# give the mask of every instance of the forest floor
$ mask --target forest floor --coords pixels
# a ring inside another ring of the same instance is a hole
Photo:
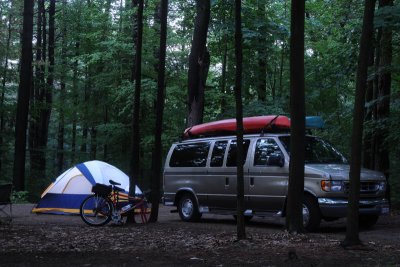
[[[204,215],[200,223],[183,223],[177,213],[170,213],[171,208],[160,206],[159,222],[152,224],[142,224],[117,226],[91,227],[84,224],[78,216],[44,215],[30,214],[32,205],[13,205],[14,218],[11,224],[0,224],[0,266],[178,266],[341,266],[400,266],[400,213],[381,217],[375,227],[359,233],[364,246],[352,249],[344,249],[339,245],[345,235],[345,220],[321,224],[320,232],[301,235],[290,235],[283,230],[283,218],[253,219],[246,227],[247,240],[236,241],[236,225],[233,219],[228,216]]]

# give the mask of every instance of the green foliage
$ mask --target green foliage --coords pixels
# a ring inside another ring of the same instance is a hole
[[[60,174],[54,163],[58,151],[57,143],[60,114],[64,115],[64,161],[62,169],[66,169],[78,162],[91,159],[105,160],[127,172],[130,168],[130,156],[134,86],[136,82],[131,79],[135,56],[135,47],[132,34],[134,28],[133,21],[136,11],[129,1],[88,1],[57,1],[56,27],[57,33],[54,102],[50,125],[47,152],[47,174],[39,184],[46,184]],[[349,155],[357,58],[363,6],[361,1],[346,1],[342,0],[324,1],[306,1],[305,50],[306,115],[320,115],[326,122],[326,129],[314,133],[329,140],[343,152]],[[274,0],[270,1],[246,0],[243,4],[243,91],[244,117],[270,114],[289,114],[289,65],[290,1]],[[187,92],[188,59],[193,31],[196,10],[194,1],[170,1],[168,24],[166,72],[166,92],[163,132],[163,154],[164,158],[171,143],[179,140],[185,128]],[[233,2],[228,0],[212,1],[207,47],[210,53],[210,68],[206,85],[204,121],[235,117],[234,84],[235,63],[234,44],[234,23]],[[0,28],[0,78],[3,78],[7,35],[8,15],[12,15],[12,27],[11,46],[8,51],[10,63],[7,69],[7,79],[4,90],[0,82],[0,91],[5,93],[4,101],[0,106],[0,110],[4,115],[5,129],[0,134],[4,142],[0,144],[1,160],[0,181],[10,181],[12,174],[16,94],[18,83],[18,63],[20,44],[18,32],[22,26],[21,1],[10,1],[0,0],[1,21]],[[155,120],[155,100],[157,88],[157,54],[159,39],[159,27],[155,17],[158,1],[146,1],[144,14],[141,115],[141,154],[143,178],[140,183],[149,184],[149,173],[151,169],[151,158]],[[388,125],[390,128],[387,145],[400,143],[400,106],[399,102],[400,64],[399,41],[400,9],[397,3],[392,7],[381,8],[376,12],[375,27],[390,26],[393,30],[393,49],[391,111],[389,119],[365,124],[366,135]],[[395,192],[399,192],[399,148],[391,146],[391,178]],[[367,103],[367,110],[373,108],[381,99]],[[63,80],[66,87],[65,95],[61,96],[60,85]],[[371,80],[381,70],[370,70]],[[400,192],[393,197],[400,200]],[[264,99],[259,88],[263,88]]]
[[[29,192],[27,191],[15,191],[14,193],[13,191],[11,198],[11,202],[15,204],[21,204],[28,203],[28,198]]]
[[[394,29],[399,29],[400,25],[400,5],[399,4],[392,6],[388,6],[382,7],[377,10],[375,14],[374,23],[374,25],[376,28],[389,26],[393,28]]]

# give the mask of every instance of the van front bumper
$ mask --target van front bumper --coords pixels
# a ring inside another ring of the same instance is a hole
[[[321,213],[323,217],[338,218],[347,216],[348,199],[324,198],[319,198],[318,201]],[[387,199],[361,199],[359,202],[359,215],[380,215],[389,213],[389,205]]]

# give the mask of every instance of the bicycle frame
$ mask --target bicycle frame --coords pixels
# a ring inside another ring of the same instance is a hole
[[[133,196],[135,197],[128,196],[128,198],[126,202],[124,201],[120,201],[120,194],[119,190],[116,189],[114,185],[113,184],[111,193],[109,197],[113,205],[112,206],[113,209],[112,214],[112,219],[114,223],[116,223],[120,222],[122,216],[128,216],[129,212],[133,210],[135,214],[139,214],[141,219],[142,223],[146,223],[148,222],[146,214],[148,214],[147,207],[147,202],[145,198],[146,197],[141,197]],[[133,205],[126,210],[122,210],[122,207],[118,205],[122,203],[126,203],[126,205]]]
[[[123,189],[116,186],[120,184],[110,180],[110,186],[102,184],[95,184],[92,188],[93,195],[90,195],[84,199],[80,207],[80,216],[85,223],[91,226],[103,226],[112,220],[114,224],[123,224],[121,218],[130,214],[133,216],[140,215],[141,223],[148,223],[147,216],[149,213],[146,197],[144,196],[135,196],[131,197],[127,195]]]

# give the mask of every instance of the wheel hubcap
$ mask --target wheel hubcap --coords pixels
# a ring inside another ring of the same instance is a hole
[[[184,216],[185,217],[190,217],[192,215],[193,209],[193,202],[189,199],[185,199],[182,203],[182,209],[181,207],[182,213]]]

